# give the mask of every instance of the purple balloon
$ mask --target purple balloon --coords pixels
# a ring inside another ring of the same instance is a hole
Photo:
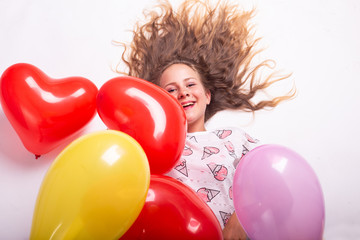
[[[325,219],[325,215],[324,200],[321,186],[315,173],[309,164],[300,155],[289,149],[282,146],[269,144],[260,146],[248,152],[240,162],[235,173],[233,185],[233,199],[236,213],[241,224],[251,240],[306,240],[321,240],[323,234]]]

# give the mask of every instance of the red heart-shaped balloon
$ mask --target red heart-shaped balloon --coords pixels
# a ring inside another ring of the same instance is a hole
[[[112,79],[107,82],[100,88],[97,99],[97,104],[98,112],[102,120],[110,129],[119,130],[128,134],[138,141],[144,150],[149,161],[151,174],[162,174],[168,172],[175,164],[180,157],[185,145],[186,131],[187,122],[185,113],[182,107],[175,98],[163,89],[156,85],[142,79],[131,77],[118,77]]]
[[[37,155],[42,155],[52,150],[81,129],[93,118],[96,112],[96,97],[98,90],[96,86],[90,80],[80,77],[72,77],[61,79],[53,79],[49,77],[36,67],[32,65],[23,63],[19,63],[11,66],[3,73],[0,80],[1,92],[0,97],[3,110],[5,114],[27,150]]]
[[[155,239],[181,239],[194,240],[203,239],[218,240],[223,239],[222,234],[222,230],[218,221],[211,209],[207,205],[194,191],[184,184],[179,181],[166,176],[156,175],[151,175],[150,185],[144,207],[137,219],[127,232],[121,238],[121,240],[132,239],[150,240]]]

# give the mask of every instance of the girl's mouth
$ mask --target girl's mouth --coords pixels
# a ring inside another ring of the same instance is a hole
[[[189,109],[193,107],[195,103],[193,102],[186,102],[188,103],[183,103],[182,106],[184,110],[185,110]]]

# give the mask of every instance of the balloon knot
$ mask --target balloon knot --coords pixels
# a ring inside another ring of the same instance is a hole
[[[41,157],[41,155],[35,154],[35,159],[37,159]]]

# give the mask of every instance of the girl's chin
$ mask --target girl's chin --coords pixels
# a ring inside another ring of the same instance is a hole
[[[188,125],[193,123],[193,120],[190,114],[186,114],[186,118]]]

